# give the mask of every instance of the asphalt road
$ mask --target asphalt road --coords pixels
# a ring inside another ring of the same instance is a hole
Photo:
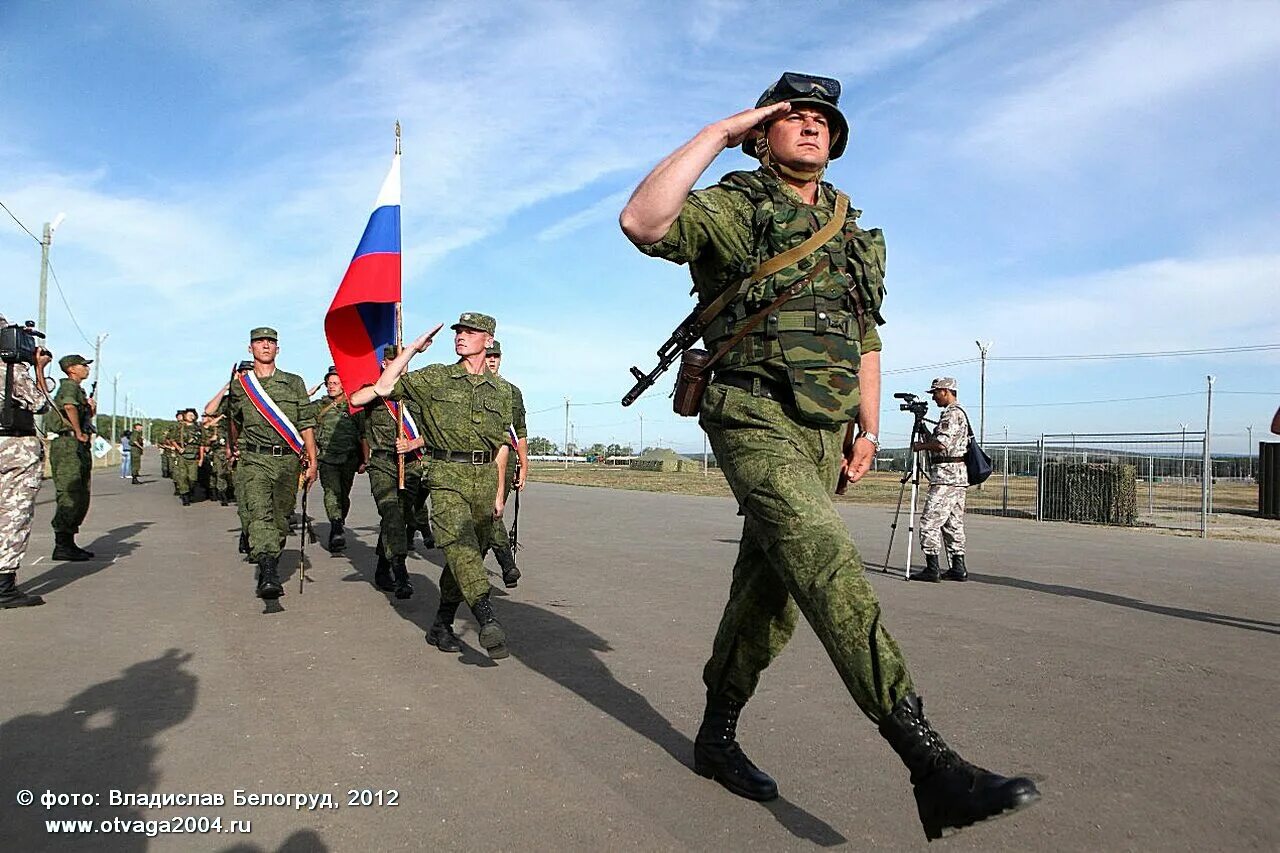
[[[100,471],[82,543],[99,554],[91,563],[51,563],[51,489],[42,492],[33,540],[19,581],[48,600],[45,607],[0,612],[0,850],[146,850],[709,849],[925,849],[904,769],[848,697],[811,631],[803,623],[744,714],[739,734],[749,755],[778,779],[783,798],[768,806],[739,800],[688,769],[703,697],[700,672],[726,593],[740,525],[729,500],[533,484],[521,503],[522,585],[495,605],[511,639],[512,657],[495,665],[479,650],[469,613],[459,619],[465,654],[443,655],[423,641],[437,602],[438,550],[410,557],[415,598],[399,603],[371,587],[375,513],[364,483],[358,481],[352,547],[341,557],[308,545],[313,581],[298,595],[295,536],[284,564],[287,594],[273,613],[253,596],[252,568],[237,558],[235,509],[204,503],[182,509],[149,453],[143,487]],[[1045,796],[1033,809],[939,842],[950,850],[1280,850],[1280,747],[1275,733],[1280,695],[1280,548],[1269,544],[1206,541],[998,518],[969,518],[971,583],[926,585],[872,572],[890,630],[902,645],[936,728],[968,759],[993,769],[1034,775]],[[221,817],[222,834],[48,833],[45,819],[155,820]],[[882,561],[890,511],[841,507],[869,562]],[[233,805],[235,793],[329,795],[339,808]],[[225,806],[179,800],[158,808],[110,802],[112,793],[223,796]],[[44,792],[97,796],[95,805],[40,806]],[[371,806],[353,805],[351,791],[367,791]],[[34,806],[16,805],[22,790],[35,792]],[[247,834],[226,832],[235,820],[250,822]]]

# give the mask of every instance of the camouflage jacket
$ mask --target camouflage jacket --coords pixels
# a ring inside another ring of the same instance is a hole
[[[144,450],[145,440],[144,442],[143,431],[139,429],[129,431],[129,444],[131,453],[136,454],[142,454]]]
[[[62,380],[53,398],[54,406],[45,414],[43,423],[45,431],[57,434],[72,434],[73,427],[66,415],[65,406],[73,406],[78,409],[81,430],[86,433],[93,432],[90,420],[90,409],[87,396],[80,384],[67,378]]]
[[[796,293],[727,353],[716,370],[757,376],[791,386],[799,419],[812,425],[829,426],[849,421],[856,413],[860,398],[857,375],[861,353],[882,348],[876,326],[883,323],[885,248],[881,230],[863,230],[856,224],[861,211],[850,208],[842,228],[819,250],[770,276],[746,286],[708,326],[703,340],[713,352],[748,323],[752,316],[789,289]],[[656,243],[638,247],[648,255],[688,264],[699,304],[705,305],[730,286],[746,278],[764,261],[799,245],[823,227],[834,213],[837,194],[832,185],[821,183],[816,205],[806,205],[792,189],[765,169],[729,173],[715,186],[691,193],[667,234]]]
[[[300,432],[304,433],[315,426],[314,414],[304,380],[298,375],[276,369],[272,375],[259,380],[263,389]],[[231,383],[227,408],[228,418],[234,420],[238,427],[238,441],[261,446],[284,445],[284,440],[274,427],[257,411],[238,380]]]
[[[397,381],[390,399],[411,401],[421,409],[422,418],[419,424],[427,449],[469,452],[479,450],[495,451],[507,441],[507,429],[514,419],[514,397],[511,384],[487,371],[478,375],[469,374],[464,363],[433,364],[406,374]]]
[[[315,402],[316,438],[319,460],[334,464],[341,464],[351,461],[359,461],[361,457],[360,444],[361,430],[356,418],[350,415],[346,397],[342,396],[336,401],[326,397]]]
[[[178,444],[180,456],[187,459],[196,459],[200,448],[204,441],[203,430],[199,424],[180,423],[174,432],[172,440]]]
[[[928,478],[933,485],[949,485],[968,486],[968,474],[963,458],[967,450],[970,431],[969,423],[965,413],[959,406],[954,404],[943,409],[937,426],[931,434],[931,438],[941,443],[946,449],[944,453],[928,453]],[[942,459],[958,457],[961,461],[942,461]]]

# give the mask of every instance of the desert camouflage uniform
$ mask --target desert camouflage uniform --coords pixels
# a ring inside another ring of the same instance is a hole
[[[0,574],[16,573],[29,540],[35,502],[41,479],[44,448],[41,439],[35,435],[25,436],[0,436]],[[14,401],[19,411],[37,414],[45,411],[48,404],[35,381],[24,367],[18,366],[14,369]],[[0,365],[0,406],[4,397],[4,365]]]
[[[752,316],[790,287],[798,293],[728,352],[701,403],[700,422],[746,518],[728,600],[703,676],[709,695],[744,703],[755,690],[761,673],[785,646],[802,612],[823,644],[852,697],[867,716],[879,723],[913,687],[902,653],[882,624],[880,607],[857,550],[832,500],[841,458],[842,426],[855,416],[860,398],[857,373],[861,352],[878,350],[885,254],[881,231],[858,228],[859,211],[850,209],[842,229],[814,254],[744,289],[708,328],[704,342],[713,352]],[[688,265],[700,303],[705,305],[731,283],[743,279],[763,261],[801,243],[831,219],[837,194],[828,183],[820,186],[817,205],[809,206],[768,170],[730,173],[716,186],[691,193],[668,233],[658,242],[639,248],[647,254]]]
[[[951,556],[964,555],[966,541],[963,523],[968,476],[963,457],[968,446],[969,426],[966,415],[959,406],[954,404],[942,410],[938,425],[930,437],[945,445],[945,453],[929,453],[928,476],[931,484],[920,521],[920,543],[924,554],[940,555],[944,542]]]

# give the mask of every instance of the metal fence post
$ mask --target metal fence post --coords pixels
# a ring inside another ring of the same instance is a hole
[[[1045,438],[1043,433],[1038,440],[1038,450],[1037,489],[1036,520],[1041,522],[1043,510],[1044,488],[1045,446]]]
[[[1148,456],[1148,477],[1149,515],[1154,516],[1154,456]]]
[[[1003,460],[1002,514],[1007,517],[1008,513],[1009,477],[1009,450],[1007,442],[1004,447]]]
[[[1202,537],[1207,538],[1208,534],[1208,517],[1210,506],[1210,497],[1212,473],[1211,450],[1212,404],[1212,393],[1215,376],[1207,375],[1207,392],[1206,425],[1203,439],[1202,456],[1202,478],[1201,529]]]

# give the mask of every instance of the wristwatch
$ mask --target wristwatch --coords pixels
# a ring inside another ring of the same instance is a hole
[[[858,437],[867,439],[873,444],[877,451],[881,448],[877,433],[868,432],[861,432]]]

